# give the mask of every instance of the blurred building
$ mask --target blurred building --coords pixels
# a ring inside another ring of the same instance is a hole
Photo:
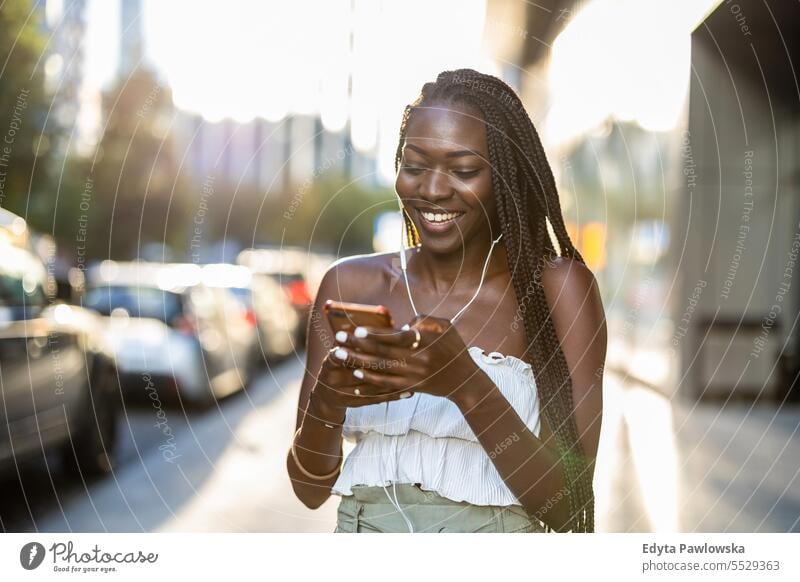
[[[535,2],[521,2],[517,0],[487,0],[486,17],[484,28],[484,41],[489,53],[499,67],[499,76],[519,92],[535,122],[547,104],[546,94],[547,88],[544,76],[553,41],[568,23],[572,16],[585,4],[586,0],[543,0]]]
[[[694,397],[746,394],[781,401],[786,395],[798,370],[798,313],[800,305],[800,270],[797,261],[800,248],[800,94],[795,67],[800,60],[800,6],[795,2],[765,2],[750,0],[721,3],[692,34],[692,75],[688,127],[682,142],[682,173],[684,177],[679,205],[682,218],[676,222],[676,246],[680,254],[681,301],[676,302],[676,321],[685,334],[680,343],[681,375],[686,377],[685,389]]]
[[[118,77],[125,78],[134,70],[141,65],[144,53],[144,46],[142,16],[142,0],[121,0],[120,39],[120,47]]]
[[[792,64],[798,62],[798,4],[713,0],[675,1],[667,11],[655,1],[619,1],[547,2],[521,6],[511,1],[495,0],[487,4],[487,39],[505,65],[503,77],[518,89],[546,147],[558,181],[564,212],[572,238],[597,275],[606,303],[611,341],[628,346],[618,352],[627,371],[671,396],[674,387],[691,398],[740,396],[783,400],[798,373],[798,318],[800,288],[794,272],[800,239],[800,201],[797,193],[800,90]]]
[[[313,180],[329,172],[340,172],[348,178],[357,178],[366,184],[378,185],[376,151],[361,152],[354,148],[347,127],[336,133],[325,129],[318,115],[289,115],[279,121],[271,121],[259,117],[244,123],[232,120],[210,121],[197,114],[178,110],[173,126],[176,149],[194,176],[213,176],[220,181],[288,196],[296,189],[306,187]]]
[[[73,130],[80,115],[82,106],[81,95],[84,73],[83,40],[86,26],[85,19],[86,0],[47,0],[44,5],[43,31],[49,40],[44,64],[46,89],[52,97],[53,111],[53,125]],[[58,136],[53,146],[59,155],[65,156],[75,137],[79,140],[81,136],[73,136],[68,130]]]

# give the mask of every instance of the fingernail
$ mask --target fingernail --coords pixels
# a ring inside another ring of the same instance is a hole
[[[346,360],[348,355],[346,350],[345,350],[341,348],[337,348],[334,353],[334,356],[342,360]]]
[[[360,326],[355,328],[354,332],[354,336],[357,338],[364,338],[368,336],[366,328]]]
[[[339,330],[335,335],[335,337],[337,341],[342,343],[347,341],[347,332],[342,330]]]
[[[362,379],[364,378],[364,374],[362,370],[358,369],[356,369],[353,371],[353,375],[357,378]]]
[[[399,396],[399,398],[403,399],[408,398],[412,396],[412,393],[407,391],[402,393]]]
[[[410,328],[409,324],[404,324],[401,329],[406,331],[410,329]]]

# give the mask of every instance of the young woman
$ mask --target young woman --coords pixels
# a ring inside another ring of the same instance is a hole
[[[332,494],[341,495],[336,531],[521,531],[594,532],[593,473],[601,426],[603,369],[606,350],[605,317],[595,278],[572,243],[565,228],[554,180],[536,130],[514,90],[497,78],[466,69],[442,72],[404,112],[396,158],[396,190],[405,222],[403,254],[379,253],[340,259],[324,274],[312,312],[307,347],[307,370],[302,383],[296,433],[286,462],[296,495],[309,507],[317,508]],[[326,299],[386,306],[401,329],[359,328],[352,333],[332,330],[321,311]],[[343,463],[342,437],[357,443]],[[547,230],[547,220],[556,236],[559,254]]]

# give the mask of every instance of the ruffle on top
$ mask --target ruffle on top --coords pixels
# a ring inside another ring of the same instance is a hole
[[[420,487],[456,501],[464,501],[477,505],[521,505],[499,475],[487,451],[483,448],[458,407],[448,399],[423,393],[415,393],[412,397],[388,403],[388,412],[386,403],[347,409],[342,436],[357,443],[345,460],[341,473],[332,488],[332,494],[350,495],[352,485],[382,486],[392,483],[419,483]],[[540,432],[539,403],[531,365],[518,358],[494,352],[487,354],[480,347],[472,346],[467,350],[475,362],[496,385],[531,431],[538,437]]]

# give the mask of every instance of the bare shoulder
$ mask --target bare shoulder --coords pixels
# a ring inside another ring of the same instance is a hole
[[[384,252],[357,255],[340,258],[329,266],[320,284],[319,293],[328,298],[340,301],[369,303],[375,299],[381,297],[386,287],[386,282],[398,262],[398,254],[394,252]]]
[[[559,338],[567,345],[572,344],[572,349],[582,354],[586,347],[586,342],[595,342],[599,346],[605,346],[605,315],[599,288],[594,274],[587,266],[578,260],[562,257],[558,257],[545,261],[541,281],[550,309],[554,325]]]
[[[598,284],[592,271],[583,263],[575,259],[559,257],[545,262],[541,280],[550,309],[553,323],[570,375],[575,424],[582,450],[593,472],[599,444],[603,402],[602,381],[607,349],[607,330],[605,316]]]
[[[567,296],[572,296],[584,298],[598,290],[597,284],[594,274],[583,262],[567,257],[556,257],[549,260],[544,261],[544,268],[542,272],[542,284],[548,298],[558,299]]]

